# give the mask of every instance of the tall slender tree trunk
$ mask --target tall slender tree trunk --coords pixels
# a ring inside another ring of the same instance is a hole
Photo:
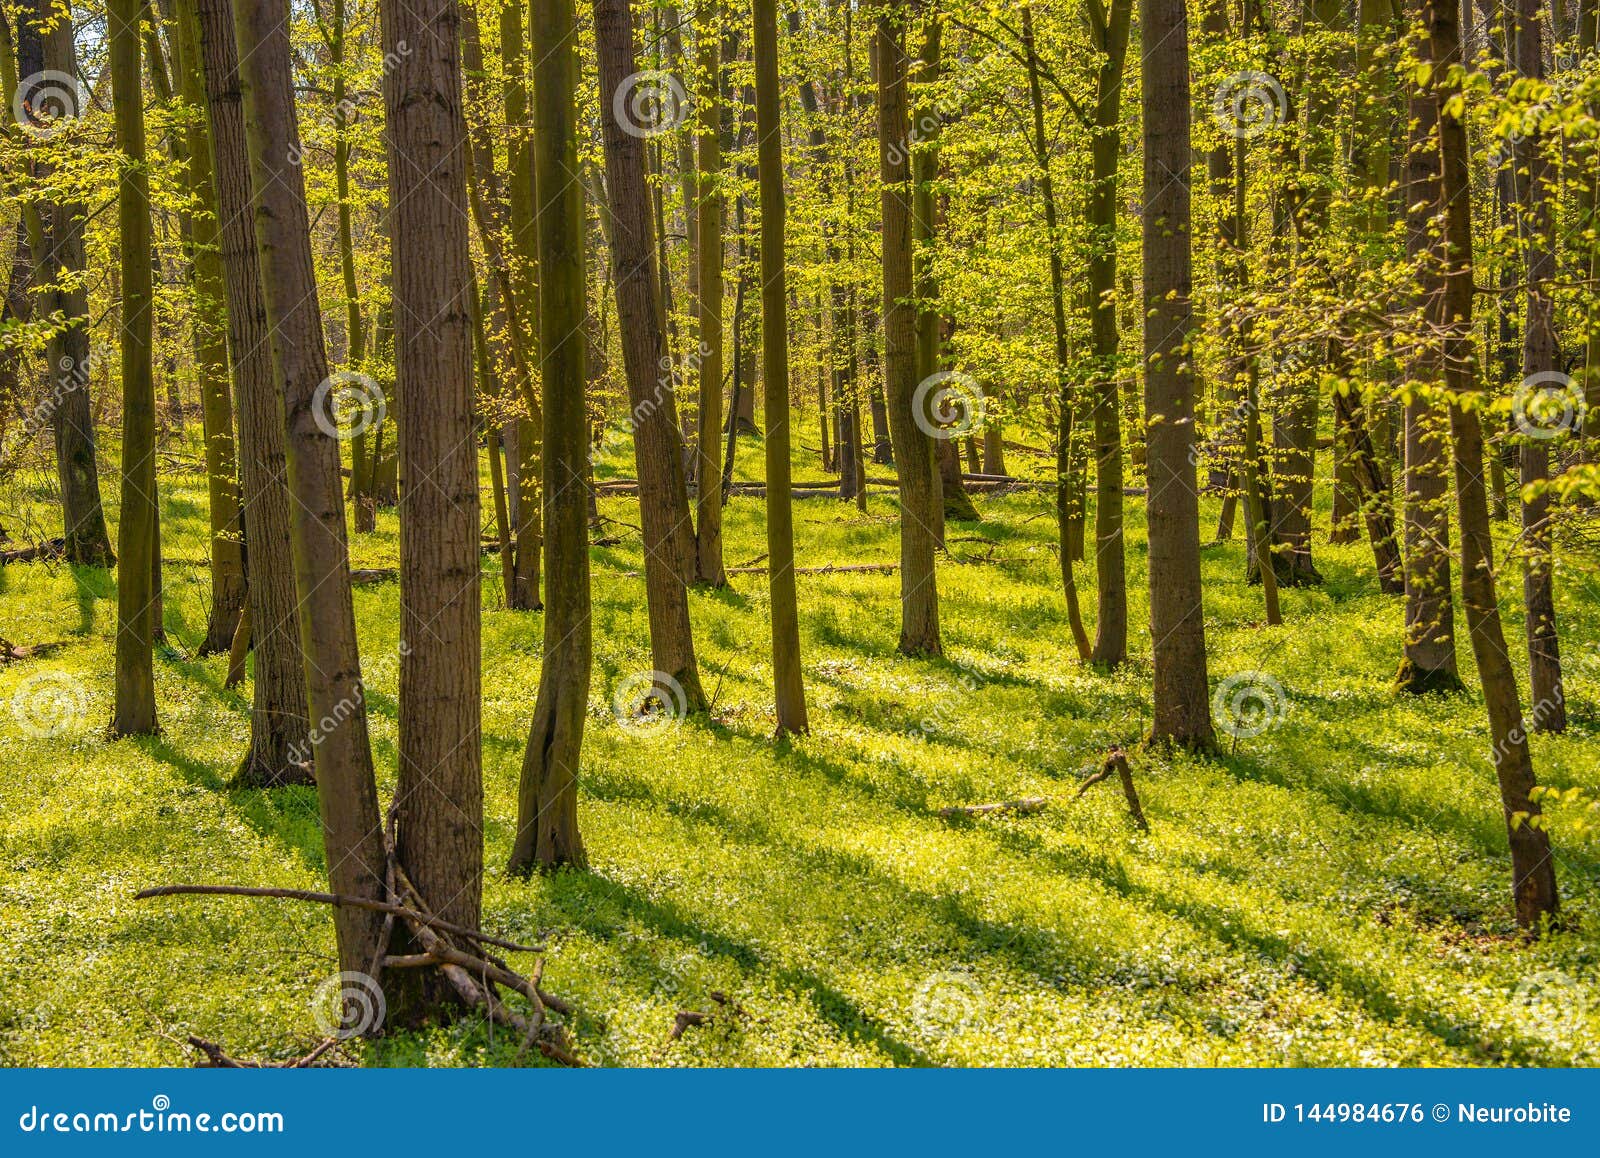
[[[1096,379],[1092,386],[1096,476],[1096,529],[1097,625],[1091,661],[1111,668],[1123,663],[1127,654],[1127,605],[1123,502],[1123,455],[1118,406],[1117,356],[1120,342],[1115,299],[1117,260],[1117,191],[1120,145],[1121,95],[1133,0],[1113,0],[1108,17],[1091,5],[1091,33],[1102,56],[1098,71],[1092,145],[1092,178],[1086,214],[1093,242],[1089,260],[1089,290]]]
[[[1493,543],[1484,484],[1483,435],[1474,401],[1480,391],[1472,333],[1473,263],[1470,188],[1466,128],[1458,108],[1461,100],[1459,14],[1454,0],[1419,0],[1424,60],[1432,66],[1429,83],[1440,136],[1443,272],[1443,286],[1435,322],[1444,337],[1443,370],[1451,399],[1450,422],[1454,443],[1454,471],[1461,542],[1462,600],[1490,723],[1491,757],[1496,772],[1511,853],[1515,920],[1536,936],[1545,920],[1555,916],[1559,903],[1548,831],[1536,823],[1542,810],[1531,795],[1536,782],[1521,709],[1514,666],[1507,649],[1497,603]]]
[[[312,743],[327,862],[333,891],[377,900],[383,895],[386,863],[367,728],[352,601],[338,441],[328,432],[329,376],[316,288],[302,173],[292,160],[301,154],[292,83],[288,0],[259,0],[233,8],[251,177],[253,217],[275,377],[282,384],[289,486],[294,499],[290,527],[308,706],[319,727]],[[378,913],[341,905],[333,911],[342,971],[372,971],[384,923]]]
[[[906,10],[903,0],[887,0],[878,11],[875,44],[878,98],[878,131],[882,197],[883,377],[889,425],[900,482],[901,593],[902,625],[899,650],[908,655],[942,655],[935,562],[937,535],[934,506],[939,493],[930,441],[913,414],[917,389],[912,244],[912,205],[908,150],[910,137],[907,98],[907,58],[904,45]]]
[[[1188,22],[1183,0],[1141,0],[1141,25],[1145,48],[1142,75],[1144,151],[1143,259],[1146,318],[1144,341],[1150,615],[1154,670],[1152,742],[1202,748],[1213,743],[1199,563],[1199,499],[1194,459],[1194,382],[1188,345],[1191,328],[1191,229],[1188,175],[1191,163]]]
[[[611,94],[626,90],[628,78],[637,72],[628,0],[593,0],[601,110],[611,228],[610,250],[638,476],[647,602],[654,673],[692,713],[705,709],[689,618],[686,583],[692,578],[696,553],[686,491],[681,438],[676,411],[659,294],[644,139],[619,119]]]
[[[155,565],[157,504],[152,315],[153,307],[151,222],[141,71],[140,0],[112,0],[106,12],[119,165],[118,194],[122,291],[121,333],[124,431],[118,555],[118,598],[113,735],[153,734],[157,729],[153,665],[156,602]]]
[[[1404,410],[1405,467],[1404,479],[1406,629],[1403,655],[1395,686],[1402,691],[1416,693],[1460,688],[1457,668],[1453,601],[1451,596],[1449,442],[1448,415],[1440,396],[1443,357],[1436,334],[1422,334],[1407,370],[1409,379]],[[1414,86],[1409,97],[1410,145],[1406,156],[1407,258],[1416,269],[1424,318],[1438,317],[1442,269],[1432,233],[1441,210],[1436,105],[1431,92]]]
[[[773,668],[778,736],[810,731],[801,665],[797,596],[794,571],[794,543],[791,487],[789,374],[786,302],[785,200],[780,116],[776,0],[753,0],[758,175],[761,216],[762,344],[765,416],[766,505]]]
[[[1541,429],[1536,435],[1523,434],[1518,448],[1519,478],[1522,487],[1523,589],[1533,708],[1532,725],[1538,731],[1560,733],[1567,727],[1554,594],[1550,476],[1550,442]],[[1551,200],[1552,176],[1545,133],[1537,127],[1525,135],[1517,146],[1516,174],[1526,255],[1525,323],[1523,328],[1522,393],[1559,371],[1559,346],[1550,284],[1555,274],[1555,222]],[[1515,21],[1515,59],[1520,79],[1543,81],[1544,69],[1539,5],[1533,0],[1518,0]]]
[[[240,619],[255,653],[250,746],[236,773],[236,784],[265,787],[313,782],[309,762],[309,721],[290,541],[290,502],[287,484],[284,417],[272,356],[258,249],[252,222],[252,186],[245,141],[245,123],[230,0],[177,0],[178,21],[190,25],[201,48],[219,230],[219,255],[227,301],[228,340],[238,424],[247,614]]]
[[[1035,46],[1031,3],[1023,5],[1021,37],[1028,76],[1033,131],[1031,145],[1037,170],[1049,252],[1058,423],[1056,446],[1055,504],[1060,548],[1059,554],[1069,625],[1080,661],[1089,662],[1093,652],[1082,619],[1074,570],[1073,539],[1081,520],[1074,486],[1072,448],[1078,402],[1070,380],[1064,263],[1059,232],[1057,204],[1049,161],[1049,145],[1045,129],[1041,72]]]
[[[723,269],[724,259],[721,135],[722,125],[720,39],[722,35],[721,3],[710,0],[700,9],[698,43],[696,242],[697,276],[698,386],[696,563],[695,579],[715,587],[727,586],[722,543],[722,383],[724,359],[723,307],[724,303]]]
[[[592,667],[592,636],[587,528],[588,426],[584,396],[587,370],[584,186],[571,175],[578,173],[577,66],[572,0],[533,0],[532,21],[549,38],[534,67],[534,101],[539,129],[534,144],[537,237],[540,275],[539,326],[545,432],[542,460],[546,517],[544,647],[539,688],[518,790],[518,823],[508,871],[524,875],[538,866],[587,865],[579,828],[577,786]]]

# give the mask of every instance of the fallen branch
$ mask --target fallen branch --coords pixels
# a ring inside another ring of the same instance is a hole
[[[1102,767],[1081,781],[1073,799],[1081,798],[1089,788],[1116,775],[1120,780],[1130,814],[1136,826],[1142,831],[1149,832],[1149,825],[1143,813],[1141,805],[1132,777],[1131,768],[1124,752],[1120,747],[1113,747],[1108,752]]]
[[[45,560],[52,560],[64,557],[65,543],[63,539],[51,539],[33,546],[0,552],[0,565]]]
[[[326,1038],[308,1053],[299,1058],[284,1062],[263,1062],[236,1058],[226,1053],[219,1044],[195,1035],[188,1035],[187,1044],[199,1050],[209,1059],[207,1063],[196,1063],[201,1068],[251,1069],[281,1068],[290,1069],[310,1068],[340,1041],[335,1037]]]

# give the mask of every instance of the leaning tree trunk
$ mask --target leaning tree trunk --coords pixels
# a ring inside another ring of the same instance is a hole
[[[705,710],[705,696],[700,684],[689,615],[686,583],[692,578],[695,552],[684,474],[682,442],[676,412],[656,268],[644,139],[618,118],[617,105],[608,94],[624,91],[637,70],[628,0],[593,0],[606,173],[612,223],[610,253],[638,476],[647,606],[654,671],[650,674],[690,713]]]
[[[1454,0],[1420,0],[1424,60],[1432,65],[1430,88],[1439,129],[1441,166],[1443,288],[1434,322],[1444,336],[1443,369],[1451,399],[1450,422],[1454,443],[1454,467],[1461,546],[1462,601],[1488,713],[1494,762],[1511,852],[1516,923],[1536,936],[1559,903],[1548,831],[1539,822],[1541,809],[1532,795],[1536,782],[1518,694],[1515,670],[1505,642],[1496,596],[1493,542],[1484,483],[1483,436],[1474,400],[1481,396],[1472,334],[1473,264],[1470,182],[1466,128],[1457,105],[1461,102],[1459,16]]]
[[[120,160],[118,187],[122,306],[121,329],[123,400],[122,486],[118,551],[118,598],[113,735],[153,734],[157,729],[153,661],[157,597],[155,566],[157,504],[152,315],[152,250],[148,169],[146,163],[140,36],[141,5],[139,0],[113,0],[106,10],[117,144]]]
[[[247,630],[255,653],[250,745],[234,779],[240,785],[266,787],[313,782],[309,763],[309,720],[290,540],[290,500],[287,484],[284,419],[272,357],[259,254],[251,217],[252,186],[245,140],[245,120],[230,0],[178,0],[179,21],[190,25],[201,49],[220,233],[220,257],[227,300],[228,339],[238,423],[247,608],[239,630]]]
[[[1523,550],[1523,588],[1534,729],[1558,734],[1567,727],[1554,595],[1549,433],[1524,419],[1525,432],[1518,449],[1522,504]],[[1545,133],[1536,127],[1519,141],[1515,170],[1527,244],[1525,312],[1521,392],[1526,400],[1531,385],[1534,395],[1559,371],[1558,342],[1550,283],[1555,273],[1554,220],[1550,189],[1552,178]],[[1520,77],[1537,82],[1544,77],[1539,5],[1529,0],[1518,0],[1515,35],[1517,70]]]
[[[425,7],[402,0],[382,0],[381,19],[385,59],[398,62],[384,76],[390,205],[397,391],[408,419],[398,435],[402,471],[409,484],[400,511],[401,634],[398,774],[395,791],[395,857],[437,916],[469,929],[479,926],[483,871],[478,470],[474,380],[474,282],[469,253],[466,138],[455,0],[436,0]],[[391,1016],[401,1023],[421,1021],[435,1008],[456,1003],[454,986],[438,970],[399,970],[389,988]],[[425,951],[396,929],[396,953]]]
[[[935,562],[937,528],[934,509],[939,493],[930,441],[913,412],[917,392],[912,244],[912,210],[908,165],[907,60],[903,41],[906,7],[903,0],[886,0],[877,16],[876,43],[880,172],[882,188],[883,376],[888,424],[900,481],[901,594],[902,624],[899,651],[909,655],[942,655]]]
[[[202,655],[227,652],[236,633],[246,594],[239,505],[238,468],[226,341],[226,307],[211,145],[205,121],[194,115],[188,121],[185,152],[188,187],[196,206],[191,218],[192,317],[193,345],[201,398],[209,497],[212,598]],[[206,107],[198,33],[187,13],[175,11],[172,23],[178,47],[174,57],[184,104],[196,113]]]
[[[1213,743],[1199,560],[1199,499],[1194,462],[1194,381],[1187,344],[1192,326],[1189,182],[1174,177],[1190,171],[1190,99],[1187,18],[1183,0],[1141,0],[1141,25],[1145,48],[1142,75],[1144,225],[1143,240],[1145,323],[1144,348],[1147,458],[1150,626],[1153,643],[1153,742],[1203,748]]]
[[[772,652],[778,736],[809,731],[801,664],[797,596],[795,584],[789,421],[790,413],[785,261],[785,199],[779,100],[776,0],[754,0],[753,9],[759,192],[761,212],[762,370],[765,392],[765,429],[766,503]]]
[[[696,527],[696,580],[717,588],[728,585],[722,546],[722,381],[724,358],[723,306],[724,202],[721,190],[721,67],[718,50],[722,24],[720,5],[712,1],[701,9],[698,39],[697,170],[696,259],[697,263],[698,395]]]
[[[1442,367],[1437,335],[1421,333],[1408,369],[1409,383],[1404,410],[1405,468],[1405,584],[1406,602],[1404,652],[1395,686],[1413,694],[1461,687],[1457,670],[1453,600],[1451,596],[1449,458],[1448,414],[1439,394]],[[1416,270],[1423,316],[1431,320],[1438,313],[1438,295],[1442,293],[1441,270],[1431,233],[1440,210],[1436,105],[1429,91],[1414,87],[1409,98],[1410,146],[1406,157],[1407,257]]]
[[[288,0],[260,0],[238,4],[233,11],[252,185],[252,207],[275,377],[282,386],[289,484],[294,501],[290,525],[308,704],[319,726],[312,743],[326,855],[333,891],[375,900],[384,896],[386,860],[366,720],[350,582],[339,446],[331,431],[333,405],[315,279],[302,172],[293,160],[301,154],[292,83]],[[384,924],[378,913],[342,905],[334,913],[341,970],[371,972]]]
[[[592,668],[592,639],[587,524],[588,427],[585,398],[587,344],[585,330],[584,203],[577,148],[575,21],[572,0],[534,0],[531,15],[549,39],[533,70],[537,131],[534,145],[537,231],[540,271],[539,324],[544,410],[543,482],[546,507],[544,649],[538,693],[519,785],[517,830],[507,871],[525,875],[536,866],[587,865],[578,823],[577,782]]]

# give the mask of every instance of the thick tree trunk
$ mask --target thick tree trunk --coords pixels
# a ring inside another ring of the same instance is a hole
[[[1194,460],[1194,380],[1187,348],[1191,327],[1190,115],[1187,14],[1182,0],[1141,0],[1141,25],[1145,48],[1142,77],[1145,308],[1144,360],[1148,493],[1150,623],[1154,669],[1152,742],[1202,748],[1213,744],[1199,561],[1199,499]]]
[[[901,596],[902,612],[900,652],[910,655],[942,655],[935,563],[937,527],[933,513],[939,493],[930,441],[914,415],[914,398],[917,391],[912,246],[912,199],[908,161],[907,61],[903,37],[907,10],[903,0],[887,0],[877,14],[876,43],[879,155],[882,187],[883,361],[888,423],[900,479]]]
[[[1441,168],[1443,287],[1434,321],[1444,336],[1443,369],[1451,399],[1450,422],[1454,443],[1454,470],[1461,542],[1462,600],[1490,723],[1491,757],[1496,772],[1511,852],[1515,919],[1520,926],[1536,935],[1557,912],[1559,903],[1548,831],[1537,823],[1542,809],[1532,796],[1536,781],[1519,699],[1515,671],[1505,641],[1496,596],[1493,544],[1483,478],[1483,437],[1473,401],[1480,393],[1472,335],[1473,259],[1467,131],[1456,106],[1461,102],[1459,16],[1454,0],[1418,0],[1425,34],[1422,51],[1432,70],[1429,87],[1439,128]]]
[[[548,39],[534,67],[534,101],[539,129],[534,142],[537,235],[540,275],[539,328],[545,428],[542,464],[546,507],[544,649],[538,693],[518,790],[518,825],[507,871],[525,875],[537,866],[587,865],[578,823],[577,782],[592,669],[592,638],[587,523],[588,426],[585,399],[587,368],[583,185],[570,177],[579,171],[575,94],[578,80],[572,0],[533,0],[532,20]]]
[[[122,481],[118,552],[118,597],[113,734],[119,736],[153,734],[157,729],[153,665],[154,634],[157,626],[155,566],[157,505],[152,316],[153,307],[151,222],[142,89],[139,0],[113,0],[106,9],[117,145],[120,161],[118,196],[121,258],[123,425]]]
[[[367,727],[352,602],[338,441],[328,432],[332,405],[301,170],[292,161],[301,154],[292,83],[288,0],[259,0],[237,5],[233,11],[251,176],[253,217],[275,377],[282,384],[289,486],[294,499],[290,525],[308,704],[318,724],[312,743],[327,862],[333,891],[374,899],[382,898],[386,863]],[[342,971],[372,971],[383,922],[376,913],[341,905],[333,913]]]
[[[616,103],[607,95],[626,90],[629,78],[637,73],[628,0],[594,0],[600,100],[611,227],[610,251],[638,477],[653,675],[690,712],[704,711],[705,697],[700,682],[688,610],[687,583],[693,577],[696,552],[684,478],[683,453],[662,319],[643,137],[618,118]]]
[[[793,518],[791,492],[789,368],[786,305],[785,197],[780,116],[776,0],[753,0],[758,176],[761,213],[762,347],[764,398],[767,533],[773,669],[778,735],[807,733],[809,728],[801,664],[797,596],[795,588]]]
[[[286,475],[284,419],[272,357],[258,251],[251,216],[252,191],[230,0],[177,0],[179,21],[192,23],[201,47],[218,214],[220,258],[227,301],[228,340],[239,431],[239,458],[249,632],[255,655],[250,747],[235,776],[238,784],[265,787],[311,782],[308,710],[290,543],[290,504]]]
[[[469,257],[466,141],[455,0],[430,0],[424,10],[406,0],[385,0],[381,6],[384,59],[397,62],[384,77],[391,225],[397,385],[402,407],[411,418],[400,432],[401,470],[417,484],[408,487],[400,511],[401,638],[396,836],[396,857],[436,915],[470,929],[479,925],[483,868],[483,804],[480,718],[479,502],[473,365],[474,281]],[[391,986],[391,1016],[411,1023],[454,1001],[454,990],[437,970],[404,970]],[[397,952],[422,951],[406,947],[410,938],[396,935]]]

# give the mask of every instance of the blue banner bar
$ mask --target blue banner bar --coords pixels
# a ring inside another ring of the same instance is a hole
[[[1029,1158],[1104,1146],[1126,1153],[1409,1154],[1446,1146],[1449,1154],[1503,1152],[1507,1144],[1556,1144],[1566,1156],[1600,1154],[1600,1078],[1592,1071],[1553,1070],[727,1071],[626,1071],[532,1069],[481,1071],[359,1070],[15,1070],[0,1072],[0,1155],[75,1152],[306,1152],[307,1147],[362,1146],[389,1154],[452,1153],[505,1143],[519,1154],[677,1153],[758,1155],[981,1154],[1027,1145]]]

